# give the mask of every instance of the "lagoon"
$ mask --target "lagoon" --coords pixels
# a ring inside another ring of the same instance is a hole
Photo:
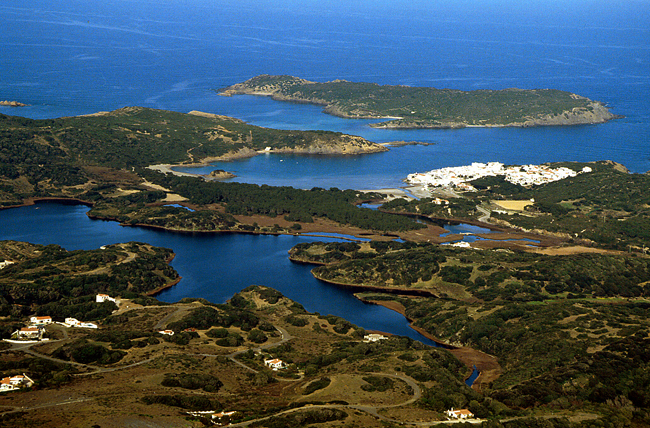
[[[433,346],[432,342],[411,329],[403,316],[383,307],[364,303],[354,297],[348,290],[316,280],[310,273],[312,266],[290,262],[287,251],[299,243],[317,241],[333,242],[340,239],[325,237],[306,237],[282,235],[210,234],[175,233],[136,227],[125,227],[113,222],[89,219],[86,214],[89,208],[82,205],[69,205],[57,203],[39,203],[33,206],[0,210],[0,240],[13,240],[44,244],[57,244],[68,250],[96,249],[103,245],[133,241],[146,242],[154,245],[173,249],[176,255],[171,264],[182,276],[182,280],[175,286],[165,290],[155,297],[163,302],[175,302],[185,297],[204,298],[215,303],[222,303],[247,286],[255,284],[275,288],[288,297],[302,304],[308,311],[340,316],[366,329],[407,336]]]

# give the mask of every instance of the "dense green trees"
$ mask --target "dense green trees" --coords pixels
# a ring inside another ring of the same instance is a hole
[[[531,119],[546,116],[552,117],[570,113],[591,111],[594,107],[588,99],[574,96],[568,92],[550,89],[528,90],[515,89],[466,91],[420,87],[396,86],[338,80],[330,82],[311,82],[291,76],[279,76],[261,75],[224,89],[228,93],[251,93],[272,91],[281,100],[289,101],[310,102],[326,106],[326,111],[347,117],[401,117],[388,122],[390,126],[415,128],[422,127],[457,127],[465,125],[510,124],[514,123],[523,124]]]
[[[292,257],[303,262],[328,263],[313,270],[314,275],[321,279],[338,283],[359,284],[370,286],[398,286],[407,287],[432,281],[460,284],[478,298],[487,301],[537,301],[562,297],[574,298],[615,296],[630,297],[650,296],[650,289],[644,284],[650,280],[650,259],[642,257],[587,253],[563,256],[548,256],[523,252],[515,253],[467,250],[423,244],[372,241],[369,248],[357,249],[357,243],[347,247],[348,251],[342,252],[347,244],[307,243],[297,245],[290,252]]]
[[[167,175],[148,170],[142,170],[141,174],[151,181],[171,189],[187,198],[193,203],[200,205],[220,203],[225,204],[227,213],[242,215],[262,214],[272,217],[290,215],[293,221],[297,220],[310,222],[319,217],[326,218],[342,224],[347,224],[365,229],[387,231],[415,230],[426,226],[401,216],[392,215],[365,208],[359,208],[353,205],[360,200],[361,195],[353,190],[342,191],[335,188],[327,190],[319,188],[308,190],[295,189],[291,187],[273,187],[265,185],[259,186],[255,184],[207,182],[196,178]]]
[[[102,293],[127,297],[136,297],[140,294],[156,289],[177,279],[179,275],[167,264],[173,253],[168,249],[152,247],[147,244],[129,243],[122,246],[110,246],[102,250],[67,251],[56,245],[32,245],[35,251],[26,259],[0,271],[0,306],[6,313],[21,316],[34,312],[38,315],[49,315],[59,320],[70,317],[86,321],[102,319],[108,316],[116,307],[113,302],[95,303],[95,294]],[[1,242],[0,249],[15,245],[10,242]],[[134,259],[126,261],[127,251],[132,253]]]

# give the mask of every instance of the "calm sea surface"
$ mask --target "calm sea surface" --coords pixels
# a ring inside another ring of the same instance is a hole
[[[86,216],[87,207],[79,205],[64,205],[56,203],[40,203],[35,206],[0,211],[0,240],[15,240],[43,244],[55,243],[69,250],[84,249],[96,249],[103,245],[132,241],[145,242],[158,246],[172,248],[177,255],[171,264],[183,278],[179,284],[159,294],[157,298],[166,302],[175,302],[185,297],[202,297],[217,303],[224,302],[242,289],[254,283],[272,287],[302,304],[310,311],[341,316],[362,327],[408,336],[432,344],[409,327],[404,317],[395,312],[379,306],[365,304],[355,298],[349,291],[320,282],[310,274],[311,266],[289,262],[288,250],[299,243],[317,240],[329,242],[334,239],[307,237],[246,235],[238,234],[180,234],[133,227],[123,227],[114,222],[91,220]]]
[[[214,166],[235,172],[239,181],[310,188],[315,186],[366,189],[400,186],[407,173],[490,160],[512,164],[612,159],[639,173],[650,170],[650,5],[647,0],[624,2],[573,0],[565,2],[484,0],[451,2],[411,1],[350,1],[188,0],[183,2],[156,0],[107,0],[102,2],[37,0],[4,0],[0,6],[0,21],[5,37],[0,40],[0,99],[17,100],[31,105],[20,109],[0,107],[0,113],[45,118],[84,114],[136,105],[184,112],[197,110],[233,116],[257,125],[285,129],[325,129],[359,135],[376,142],[414,140],[435,143],[429,146],[404,146],[385,153],[354,157],[263,156]],[[185,279],[160,297],[171,302],[186,296],[201,296],[220,303],[248,284],[272,285],[312,310],[340,315],[369,328],[409,332],[403,319],[392,312],[359,303],[346,292],[314,281],[306,267],[289,263],[285,251],[305,238],[233,235],[195,236],[161,233],[87,220],[84,207],[44,205],[0,212],[0,238],[59,244],[69,249],[97,247],[110,242],[138,240],[173,248],[179,256],[172,263]],[[366,121],[341,119],[322,114],[319,107],[280,103],[256,96],[220,97],[213,91],[263,73],[293,75],[317,81],[338,79],[458,89],[558,88],[604,102],[624,118],[603,125],[522,129],[481,129],[396,131],[371,129]]]

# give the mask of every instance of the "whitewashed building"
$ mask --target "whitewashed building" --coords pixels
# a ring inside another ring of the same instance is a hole
[[[282,360],[278,359],[267,359],[263,361],[265,365],[275,371],[286,368],[286,365]]]
[[[15,333],[19,339],[40,339],[41,337],[41,330],[37,327],[23,327]]]
[[[372,333],[373,334],[364,335],[364,341],[367,342],[377,342],[381,340],[384,340],[388,339],[387,337],[380,334]]]
[[[96,302],[98,303],[102,303],[106,301],[110,301],[114,303],[116,303],[116,299],[109,296],[110,295],[102,294],[97,294],[96,297]]]
[[[469,411],[470,410],[465,409],[461,409],[455,410],[451,408],[452,409],[445,412],[449,418],[460,419],[470,419],[474,417],[474,414]]]
[[[18,375],[2,378],[0,381],[0,391],[12,391],[27,387],[31,387],[35,382],[23,373],[22,375]]]
[[[30,318],[30,323],[34,325],[44,325],[51,324],[53,319],[49,316],[33,316],[31,317]]]

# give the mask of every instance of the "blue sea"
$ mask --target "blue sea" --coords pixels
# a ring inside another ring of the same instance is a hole
[[[543,1],[354,1],[182,0],[30,1],[4,0],[0,6],[3,34],[0,61],[0,99],[17,100],[30,104],[29,108],[0,108],[0,112],[39,119],[84,114],[135,105],[186,112],[197,110],[233,116],[257,125],[286,129],[325,129],[360,135],[376,143],[399,140],[431,142],[435,145],[392,148],[390,152],[370,156],[329,158],[272,156],[215,166],[235,172],[239,181],[308,187],[375,188],[399,186],[408,173],[481,161],[498,161],[515,164],[568,160],[585,161],[609,159],[622,163],[634,172],[650,171],[650,1],[619,2],[593,0]],[[293,75],[320,82],[335,79],[456,89],[558,88],[607,103],[615,113],[626,117],[603,125],[525,129],[379,130],[367,127],[369,121],[342,119],[322,114],[320,107],[280,103],[264,98],[247,96],[221,97],[213,91],[263,73]]]

